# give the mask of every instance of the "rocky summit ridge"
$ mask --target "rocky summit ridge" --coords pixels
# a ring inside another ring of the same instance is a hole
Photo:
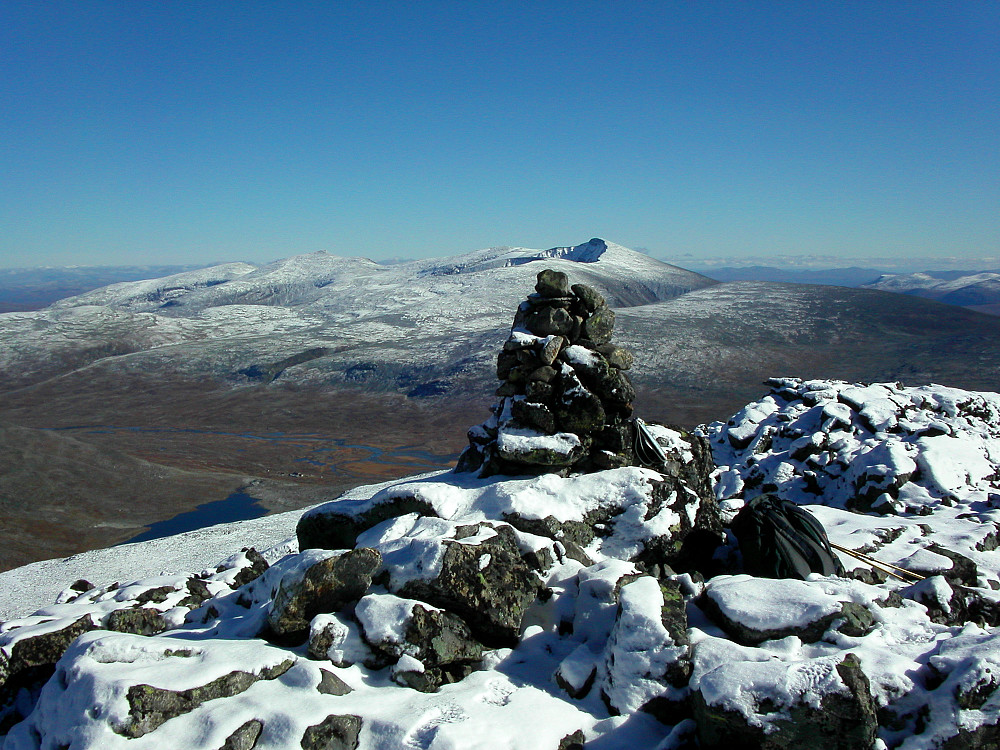
[[[53,604],[0,625],[0,749],[53,748],[516,748],[800,748],[929,750],[996,747],[1000,732],[1000,395],[947,388],[776,378],[769,392],[728,419],[690,433],[663,425],[648,426],[664,457],[656,469],[638,465],[627,444],[618,452],[596,446],[603,431],[629,424],[630,399],[614,400],[593,384],[629,369],[611,366],[609,321],[599,324],[600,300],[555,274],[542,272],[535,296],[519,308],[510,338],[528,346],[503,349],[497,419],[471,434],[469,454],[460,468],[357,489],[297,515],[296,537],[237,552],[208,547],[205,569],[124,582],[77,580]],[[793,580],[756,579],[742,572],[739,550],[725,525],[745,501],[765,491],[778,493],[813,510],[838,545],[876,557],[882,568],[845,554],[846,575]],[[532,442],[570,433],[589,449],[539,462],[535,449],[506,454],[497,445],[505,428]],[[570,429],[557,407],[577,383],[600,402],[604,415]],[[553,425],[515,411],[513,403],[549,404]],[[542,366],[558,371],[551,393],[530,376]],[[891,565],[923,575],[918,584],[894,579]],[[125,545],[120,555],[140,557],[151,547]],[[548,366],[539,361],[549,345],[558,350]]]

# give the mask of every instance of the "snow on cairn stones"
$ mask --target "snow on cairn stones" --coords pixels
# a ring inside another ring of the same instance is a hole
[[[470,445],[459,460],[458,471],[477,471],[481,477],[496,474],[532,474],[609,469],[631,464],[631,428],[629,423],[635,391],[625,371],[633,365],[632,353],[611,343],[615,316],[601,294],[586,284],[570,285],[565,273],[548,269],[539,272],[534,292],[518,307],[510,335],[497,358],[497,376],[502,382],[492,418],[469,431]]]

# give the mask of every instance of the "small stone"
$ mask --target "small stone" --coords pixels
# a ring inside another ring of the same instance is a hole
[[[511,371],[518,363],[518,359],[515,352],[503,351],[498,355],[496,373],[498,379],[503,380],[507,379]]]
[[[578,730],[564,737],[560,742],[556,749],[557,750],[584,750],[584,745],[586,738],[584,733],[582,730]]]
[[[615,320],[615,312],[610,308],[605,306],[597,309],[584,321],[580,336],[598,345],[608,343],[612,338]]]
[[[355,750],[358,746],[358,740],[362,724],[361,716],[349,715],[330,715],[319,724],[307,728],[301,741],[301,750]]]
[[[526,385],[525,394],[529,400],[533,401],[540,402],[552,396],[554,392],[554,388],[551,384],[538,380],[532,380]],[[513,392],[509,394],[496,394],[499,395],[514,395]]]
[[[603,355],[611,367],[621,370],[626,370],[630,369],[634,363],[634,357],[630,351],[610,343],[606,343],[598,346],[596,350]]]
[[[354,692],[351,687],[335,674],[327,670],[320,668],[321,680],[317,687],[318,692],[325,695],[342,696]]]
[[[555,416],[548,407],[540,403],[523,400],[514,400],[512,406],[512,416],[523,424],[549,434],[555,432]]]
[[[537,336],[546,337],[552,335],[564,336],[573,332],[574,318],[568,311],[560,307],[547,306],[534,311],[526,317],[525,325],[528,330]]]
[[[198,578],[189,578],[184,585],[190,594],[179,602],[179,606],[187,607],[192,609],[196,608],[212,596],[211,592],[205,582]]]
[[[495,396],[502,398],[513,396],[517,394],[517,389],[514,383],[507,382],[502,384],[495,392]]]
[[[266,560],[255,548],[251,547],[243,550],[250,565],[240,570],[237,574],[232,584],[234,588],[239,588],[256,579],[268,569],[269,565]]]
[[[555,369],[550,366],[542,366],[532,371],[528,377],[528,381],[538,381],[546,383],[550,383],[557,377],[558,373]]]
[[[565,273],[549,269],[545,269],[537,274],[537,281],[535,288],[540,296],[550,298],[568,297],[570,293],[570,287],[567,275]]]
[[[556,360],[565,343],[565,339],[560,336],[552,336],[545,340],[539,353],[539,359],[541,364],[551,366]]]
[[[600,399],[588,390],[574,377],[574,386],[565,393],[560,404],[555,409],[558,425],[561,429],[578,435],[588,433],[600,427],[606,419],[606,413]]]
[[[599,308],[608,306],[605,299],[599,292],[592,287],[584,284],[574,284],[571,288],[573,293],[577,296],[584,308],[588,313],[592,313]]]
[[[533,369],[539,367],[542,363],[539,355],[532,350],[528,349],[522,349],[517,352],[516,355],[519,364],[529,369]]]
[[[263,729],[263,724],[260,720],[252,719],[242,725],[230,735],[219,750],[254,750],[258,739]]]

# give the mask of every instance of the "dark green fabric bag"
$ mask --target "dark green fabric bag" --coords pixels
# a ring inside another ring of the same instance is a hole
[[[843,566],[831,547],[822,524],[811,514],[794,503],[766,493],[751,500],[740,511],[731,524],[731,528],[738,541],[743,558],[745,572],[756,577],[805,579],[811,572],[826,575],[844,575]]]

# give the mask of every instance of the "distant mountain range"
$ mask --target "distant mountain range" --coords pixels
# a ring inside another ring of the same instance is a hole
[[[974,273],[959,272],[951,273],[944,272],[903,274],[885,274],[865,287],[914,295],[950,304],[970,307],[995,314],[1000,314],[1000,270]]]
[[[904,274],[883,272],[874,268],[853,267],[816,270],[792,270],[768,266],[750,266],[746,267],[724,267],[700,270],[706,275],[721,282],[750,281],[829,285],[872,289],[916,295],[994,315],[1000,314],[1000,271],[930,271]]]
[[[364,472],[390,470],[359,458],[371,445],[381,451],[421,448],[445,460],[464,446],[466,428],[484,419],[498,385],[495,362],[519,303],[533,290],[538,271],[550,267],[600,291],[617,312],[615,342],[634,351],[638,414],[691,426],[725,417],[762,393],[762,382],[773,376],[950,385],[971,390],[1000,391],[1000,319],[918,297],[866,289],[756,281],[722,283],[597,238],[579,245],[540,250],[499,247],[446,258],[387,265],[322,252],[296,256],[260,267],[236,263],[186,271],[150,280],[121,282],[62,300],[40,311],[0,314],[0,422],[32,429],[63,428],[70,437],[191,472],[230,472],[237,484],[263,478],[343,487]],[[103,491],[96,480],[87,490],[122,508],[115,526],[103,530],[107,544],[133,537],[148,517],[127,522],[132,501],[119,491]],[[319,440],[340,440],[340,462],[319,467],[307,447]],[[2,512],[15,515],[34,502],[21,482]],[[65,472],[39,483],[49,495],[77,479]],[[189,507],[203,503],[192,476]],[[44,518],[20,525],[44,535]],[[184,511],[178,492],[167,515]],[[407,469],[398,462],[391,467],[397,477]]]

